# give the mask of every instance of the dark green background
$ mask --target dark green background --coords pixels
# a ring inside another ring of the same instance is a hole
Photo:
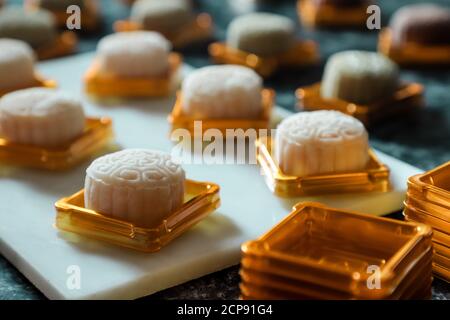
[[[450,160],[450,70],[443,68],[432,68],[434,69],[402,70],[402,78],[424,84],[426,88],[426,107],[413,117],[407,119],[397,118],[379,125],[370,131],[372,146],[399,159],[425,170]],[[300,86],[310,84],[320,80],[324,63],[330,54],[347,49],[376,50],[377,31],[311,30],[303,30],[299,28],[299,35],[316,40],[320,45],[322,62],[319,66],[305,70],[286,70],[267,81],[267,86],[277,89],[277,103],[283,107],[293,111],[294,105],[294,90]],[[216,26],[215,39],[223,39],[227,25],[231,19],[237,15],[253,11],[268,11],[286,15],[298,22],[294,0],[255,1],[251,0],[194,0],[197,10],[209,12],[213,16]],[[234,267],[161,292],[148,298],[233,299],[239,296],[238,281],[238,267]],[[46,298],[7,261],[0,256],[0,299],[41,299]],[[81,35],[79,52],[94,50],[99,37],[110,32],[113,20],[128,17],[128,8],[116,0],[102,0],[103,29],[95,34]],[[210,64],[206,50],[206,43],[182,51],[188,63],[198,67]],[[409,3],[417,3],[425,1],[389,0],[379,0],[378,3],[382,10],[383,24],[387,23],[390,16],[397,8]],[[435,279],[433,290],[433,299],[450,299],[450,284]],[[450,7],[450,0],[431,1],[443,4]],[[397,213],[393,217],[400,218],[401,214]],[[22,1],[9,1],[17,4]]]

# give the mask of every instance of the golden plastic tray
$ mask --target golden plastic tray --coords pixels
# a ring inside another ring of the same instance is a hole
[[[406,200],[405,205],[419,209],[434,217],[438,218],[449,223],[450,225],[450,208],[444,207],[441,206],[425,199],[423,197],[411,190],[408,190]]]
[[[408,179],[408,190],[413,190],[423,195],[423,197],[427,200],[437,204],[445,208],[450,208],[450,161],[445,163],[426,173],[413,176]]]
[[[297,277],[300,272],[314,279],[314,283],[339,290],[349,291],[353,296],[382,299],[391,295],[394,288],[398,287],[409,271],[427,252],[431,246],[432,229],[425,225],[404,222],[386,218],[375,217],[362,214],[329,208],[319,203],[306,202],[297,204],[289,216],[256,241],[251,241],[242,245],[243,254],[285,262],[297,266]],[[367,267],[376,264],[380,269],[381,290],[371,290],[366,287],[367,279],[372,273],[367,273]]]
[[[293,176],[284,174],[272,156],[272,141],[270,138],[256,139],[257,160],[265,177],[266,183],[271,191],[278,196],[287,197],[327,194],[346,193],[373,192],[386,192],[390,190],[389,173],[389,168],[380,162],[372,150],[369,151],[369,161],[367,167],[364,171],[321,175],[301,177]]]
[[[227,129],[241,129],[245,130],[250,129],[269,129],[270,118],[275,98],[275,92],[270,89],[263,89],[261,93],[262,95],[262,105],[263,109],[260,117],[255,119],[244,118],[230,119],[232,118],[214,119],[203,119],[192,117],[183,113],[182,106],[182,96],[180,92],[177,95],[177,99],[171,113],[168,118],[168,120],[172,127],[172,131],[180,128],[187,129],[193,136],[195,132],[195,121],[201,121],[203,132],[209,129],[216,129],[220,130],[222,134],[225,134]]]
[[[169,57],[169,71],[164,75],[160,77],[121,77],[111,74],[101,74],[98,63],[95,60],[84,77],[86,92],[94,96],[103,97],[139,98],[168,96],[174,88],[174,84],[180,67],[182,63],[182,56],[176,53],[171,53]]]
[[[300,88],[296,90],[297,104],[298,109],[310,111],[321,110],[336,110],[355,117],[368,126],[394,115],[399,115],[408,113],[417,109],[423,106],[423,86],[417,83],[412,83],[402,84],[393,96],[369,105],[362,105],[353,103],[338,99],[329,99],[321,97],[321,83],[317,83],[310,86]]]
[[[450,283],[450,268],[446,268],[437,264],[433,264],[433,272],[435,276],[449,283]]]
[[[179,236],[208,215],[220,206],[219,186],[213,183],[199,182],[190,180],[186,180],[185,185],[185,201],[182,207],[173,213],[158,226],[154,228],[142,228],[131,223],[104,215],[88,209],[84,208],[84,189],[71,196],[58,201],[55,205],[57,211],[56,222],[56,227],[62,230],[72,232],[113,244],[145,252],[153,252],[157,251]]]
[[[94,153],[107,145],[113,137],[112,120],[108,118],[86,118],[86,127],[82,135],[66,145],[58,148],[47,148],[35,146],[11,143],[4,139],[0,138],[0,162],[16,165],[52,170],[63,170],[74,166],[90,156]]]
[[[57,82],[53,80],[44,79],[40,74],[36,73],[35,76],[33,83],[23,86],[15,87],[7,89],[0,89],[0,97],[8,93],[19,90],[24,89],[35,87],[56,88],[57,86]]]
[[[304,67],[316,64],[319,61],[318,46],[314,41],[308,40],[297,41],[290,50],[285,53],[269,57],[264,57],[251,53],[232,48],[223,43],[216,42],[211,44],[208,49],[210,55],[214,61],[218,63],[243,65],[254,70],[262,76],[267,77],[276,71],[279,67]]]
[[[75,52],[75,49],[77,45],[78,39],[76,34],[72,31],[63,31],[57,38],[53,44],[46,46],[40,47],[35,50],[38,59],[43,60],[55,58],[64,56],[69,55]]]
[[[213,33],[213,24],[212,19],[210,15],[206,13],[201,13],[194,18],[192,22],[178,31],[173,33],[161,32],[172,44],[176,48],[180,48],[192,43],[200,41],[205,40],[211,37]],[[119,20],[114,23],[114,28],[115,32],[125,32],[130,31],[143,30],[143,28],[140,24],[127,20]]]
[[[378,45],[378,51],[382,53],[400,65],[450,65],[450,45],[430,46],[426,46],[418,43],[410,42],[402,44],[400,47],[393,45],[391,28],[385,28],[380,31]]]
[[[365,27],[368,16],[366,12],[368,6],[372,3],[368,0],[367,4],[361,6],[345,8],[341,8],[327,4],[319,5],[315,4],[314,1],[308,0],[297,0],[297,13],[303,25],[310,27],[323,26],[332,27],[330,26],[345,27]]]
[[[316,285],[306,281],[300,281],[294,278],[287,276],[281,276],[270,269],[266,268],[256,268],[257,262],[250,259],[241,264],[241,268],[240,273],[242,281],[249,284],[255,284],[259,286],[291,293],[292,294],[297,294],[302,297],[312,299],[330,300],[355,299],[362,298],[357,296],[352,296],[349,292],[334,290],[334,289]],[[408,299],[423,291],[426,287],[430,287],[432,280],[432,259],[433,251],[430,246],[428,249],[403,278],[398,287],[392,289],[392,294],[386,298],[393,299]]]
[[[404,215],[408,216],[410,219],[418,221],[423,221],[422,223],[426,224],[430,226],[434,229],[446,234],[449,238],[449,240],[445,243],[450,246],[450,227],[450,223],[444,220],[435,217],[422,210],[412,206],[405,201]]]

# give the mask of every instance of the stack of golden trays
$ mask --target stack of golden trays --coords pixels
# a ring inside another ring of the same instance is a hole
[[[297,204],[290,215],[258,240],[248,242],[242,245],[241,276],[241,299],[427,299],[431,297],[433,247],[432,246],[432,228],[426,225],[372,216],[330,208],[318,203],[307,202]]]
[[[413,176],[408,179],[408,189],[405,204],[404,214],[405,220],[423,223],[433,227],[433,244],[434,248],[433,265],[433,271],[436,276],[450,282],[450,161],[426,173]]]

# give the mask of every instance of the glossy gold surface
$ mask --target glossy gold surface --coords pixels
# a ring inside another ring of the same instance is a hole
[[[62,230],[72,232],[102,241],[140,251],[147,252],[153,252],[158,251],[211,213],[220,206],[219,187],[218,185],[211,183],[186,180],[185,185],[185,200],[183,206],[162,221],[160,225],[154,228],[142,228],[131,223],[110,217],[104,214],[84,208],[84,189],[71,196],[57,201],[55,205],[57,213],[56,218],[56,227]]]
[[[264,297],[322,299],[408,299],[418,296],[429,295],[432,263],[431,228],[422,224],[409,223],[326,207],[318,203],[298,203],[289,216],[260,238],[242,245],[242,254],[241,269],[243,296],[257,298]],[[368,289],[367,282],[372,274],[367,269],[376,265],[379,269],[380,289]]]

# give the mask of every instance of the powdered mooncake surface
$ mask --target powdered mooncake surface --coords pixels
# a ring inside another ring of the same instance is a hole
[[[383,99],[390,98],[393,93],[398,88],[398,81],[399,73],[397,65],[388,58],[378,53],[354,50],[356,51],[345,51],[337,53],[331,56],[326,64],[321,87],[321,95],[325,98],[338,98],[349,102],[361,104],[368,104]]]
[[[284,52],[290,48],[294,42],[294,32],[295,28],[294,24],[290,19],[283,16],[267,13],[253,13],[236,17],[230,24],[227,31],[227,44],[231,47],[248,52],[263,56],[269,56],[275,54]]]
[[[136,31],[134,32],[125,32],[109,35],[100,40],[97,51],[97,58],[102,72],[114,74],[120,76],[128,77],[151,76],[157,76],[167,72],[169,64],[168,57],[171,47],[170,43],[159,33],[147,31]]]
[[[182,84],[182,108],[187,115],[202,118],[252,118],[257,117],[261,114],[262,106],[261,96],[262,82],[261,77],[252,70],[245,67],[233,65],[222,65],[220,66],[210,66],[201,68],[194,71],[188,75]]]
[[[153,150],[139,149],[127,149],[97,158],[87,169],[85,184],[85,203],[86,207],[110,216],[136,224],[143,227],[154,227],[183,204],[185,174],[181,166],[173,162],[169,154]]]
[[[57,32],[54,18],[51,13],[45,10],[37,10],[27,11],[21,7],[11,6],[0,10],[0,37],[11,38],[21,40],[26,42],[35,48],[47,45],[51,45],[57,36]]]
[[[189,1],[183,0],[166,0],[162,1],[158,0],[138,0],[133,4],[130,17],[132,21],[139,23],[147,30],[153,30],[165,33],[169,33],[178,31],[182,27],[192,18],[192,13]]]
[[[24,42],[18,40],[8,39],[0,39],[0,89],[12,89],[34,83],[34,54],[30,46]]]
[[[307,176],[321,174],[354,171],[364,169],[368,160],[368,135],[363,125],[359,120],[337,111],[315,111],[313,112],[302,112],[291,116],[282,121],[277,128],[275,144],[275,156],[281,169],[285,174],[297,176]]]
[[[51,147],[55,147],[66,143],[75,138],[83,132],[85,125],[85,118],[81,103],[77,100],[63,93],[53,89],[39,88],[33,88],[16,91],[4,96],[0,99],[0,135],[9,141],[24,144]]]

